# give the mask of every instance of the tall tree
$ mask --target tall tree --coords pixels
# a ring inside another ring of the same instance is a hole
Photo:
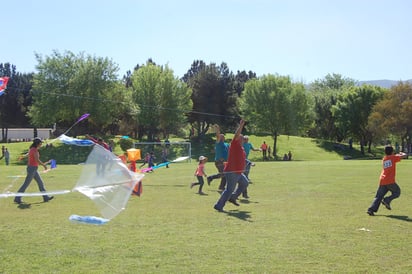
[[[192,66],[191,70],[188,71],[183,78],[192,90],[191,99],[193,103],[192,111],[188,116],[189,121],[196,130],[199,136],[204,135],[212,124],[218,124],[223,128],[229,128],[235,125],[238,116],[237,101],[238,97],[237,92],[234,86],[234,76],[225,63],[223,63],[219,66],[213,63],[206,65],[201,61],[195,61]]]
[[[185,113],[190,110],[190,90],[186,84],[173,76],[173,71],[166,67],[157,66],[150,62],[134,71],[131,77],[132,82],[133,102],[141,109],[137,116],[137,120],[139,127],[139,138],[146,134],[149,140],[153,140],[157,134],[161,133],[166,137],[171,133],[177,133],[180,128],[186,123]]]
[[[51,125],[57,122],[64,124],[69,124],[82,114],[87,112],[91,114],[88,120],[90,128],[95,131],[105,132],[114,121],[121,105],[117,98],[122,98],[122,93],[121,84],[117,79],[118,66],[108,58],[96,57],[81,53],[77,55],[68,51],[62,54],[55,50],[51,55],[44,58],[36,53],[36,57],[38,62],[37,68],[38,72],[34,78],[33,95],[33,104],[28,113],[33,123],[38,126]]]
[[[403,149],[407,148],[409,153],[411,151],[412,129],[412,84],[407,82],[399,82],[397,86],[392,86],[388,93],[386,91],[384,98],[375,105],[369,119],[369,126],[374,133],[384,138],[386,138],[392,135],[398,136],[402,143]]]
[[[7,140],[8,127],[30,127],[29,120],[26,116],[27,109],[31,102],[31,98],[29,92],[32,86],[32,82],[33,74],[20,73],[16,71],[16,66],[12,65],[10,63],[0,64],[0,76],[5,76],[9,77],[9,80],[6,92],[0,98],[0,115],[2,131],[1,141]]]
[[[310,131],[309,136],[317,138],[322,138],[332,140],[343,141],[343,135],[336,126],[332,111],[333,106],[337,103],[338,96],[345,90],[355,85],[355,81],[349,78],[342,77],[340,74],[328,74],[323,79],[319,79],[310,84],[309,90],[311,91],[314,103],[314,110],[316,115],[315,120],[315,125]]]
[[[245,89],[240,101],[241,110],[246,120],[250,121],[248,128],[257,132],[271,134],[274,140],[273,149],[273,155],[276,156],[277,146],[277,136],[281,134],[295,134],[305,131],[309,126],[311,119],[311,107],[310,100],[302,84],[296,84],[292,83],[289,77],[274,75],[266,75],[258,79],[249,80],[245,85]]]
[[[366,85],[359,87],[352,87],[340,94],[338,102],[333,106],[332,110],[335,121],[336,128],[342,133],[343,137],[347,137],[347,135],[351,135],[355,140],[359,140],[361,145],[361,153],[364,154],[364,146],[368,144],[368,152],[371,153],[371,146],[373,138],[373,134],[368,126],[368,120],[373,107],[378,101],[382,99],[385,90],[376,86]]]

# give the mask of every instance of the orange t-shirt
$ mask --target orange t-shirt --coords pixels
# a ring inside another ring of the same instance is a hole
[[[38,155],[39,153],[37,148],[35,147],[31,148],[30,148],[28,156],[28,166],[38,166],[39,164],[36,159],[35,157],[36,153]]]
[[[397,155],[385,155],[383,159],[383,169],[380,176],[380,185],[385,185],[392,184],[396,182],[395,178],[396,172],[396,163],[401,161],[401,157]]]

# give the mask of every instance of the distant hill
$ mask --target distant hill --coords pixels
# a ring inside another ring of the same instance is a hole
[[[399,82],[400,81],[390,80],[371,80],[367,81],[359,81],[357,84],[360,86],[364,84],[368,84],[378,86],[385,88],[390,88],[390,87],[398,84]],[[412,79],[410,79],[408,80],[402,82],[408,82],[412,84]]]

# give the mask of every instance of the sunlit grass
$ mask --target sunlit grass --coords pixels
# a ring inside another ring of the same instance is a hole
[[[381,208],[376,217],[367,216],[366,210],[370,204],[377,188],[380,165],[380,160],[360,161],[329,160],[323,161],[261,162],[252,168],[250,177],[253,181],[249,188],[250,200],[240,200],[240,208],[228,203],[223,214],[217,212],[212,208],[218,197],[216,180],[203,189],[208,195],[200,196],[188,185],[195,180],[193,174],[197,162],[171,164],[169,168],[160,168],[145,177],[142,197],[131,196],[126,209],[104,226],[83,225],[71,223],[68,218],[72,214],[100,216],[91,200],[78,193],[61,194],[49,203],[42,203],[41,197],[28,197],[23,200],[29,204],[24,208],[12,203],[12,198],[0,199],[0,241],[0,273],[309,273],[408,273],[411,267],[411,208],[412,188],[408,180],[412,175],[412,164],[408,159],[398,164],[398,181],[402,189],[402,196],[393,202],[393,211]],[[60,165],[57,169],[43,175],[47,190],[72,189],[80,174],[81,165]],[[25,166],[1,166],[0,191],[16,191],[24,178],[12,178],[7,176],[25,174]],[[209,162],[206,167],[208,174],[216,172],[213,163]],[[33,181],[28,192],[37,192],[37,185]]]

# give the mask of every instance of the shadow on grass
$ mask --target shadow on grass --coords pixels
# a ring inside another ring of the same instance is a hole
[[[31,208],[31,204],[27,203],[22,203],[18,205],[18,208],[21,209],[27,209]]]
[[[393,215],[387,215],[386,217],[395,219],[408,222],[412,222],[412,219],[407,216]]]
[[[225,214],[226,212],[228,216],[235,217],[244,221],[253,222],[249,219],[251,219],[251,216],[249,211],[233,210],[231,211],[225,211]]]

